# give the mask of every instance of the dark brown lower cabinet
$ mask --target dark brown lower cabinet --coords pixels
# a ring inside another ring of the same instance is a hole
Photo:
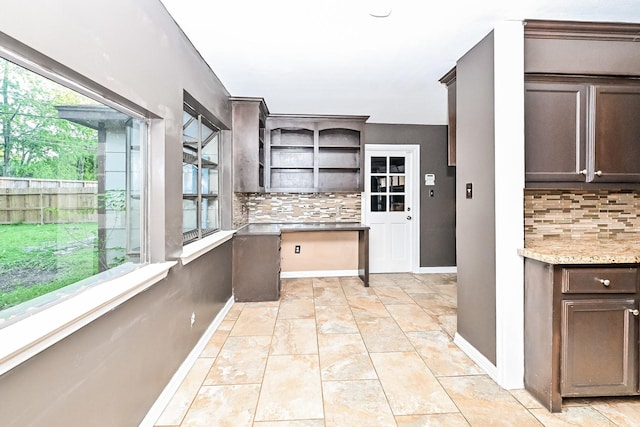
[[[525,263],[525,388],[548,409],[553,412],[561,411],[563,397],[581,397],[638,395],[638,286],[639,278],[637,265],[553,265],[526,258]]]
[[[233,267],[232,284],[234,301],[241,302],[278,301],[280,294],[280,234],[235,234],[233,241]]]
[[[561,394],[566,397],[583,396],[628,395],[637,393],[637,377],[636,366],[637,354],[635,317],[632,312],[637,305],[635,299],[579,299],[562,300],[562,309]]]

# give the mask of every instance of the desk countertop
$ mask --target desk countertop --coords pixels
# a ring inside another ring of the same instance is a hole
[[[250,234],[257,235],[278,235],[284,232],[313,231],[355,231],[368,230],[370,227],[363,224],[350,222],[324,222],[320,223],[252,223],[242,227],[237,231],[236,235],[246,235]]]

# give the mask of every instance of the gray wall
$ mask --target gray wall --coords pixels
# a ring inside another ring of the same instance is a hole
[[[420,220],[420,267],[433,267],[452,266],[456,265],[456,248],[455,229],[456,225],[455,182],[455,168],[447,166],[447,126],[388,124],[371,124],[367,123],[365,129],[365,144],[415,144],[420,145],[420,201],[421,205]],[[431,187],[424,186],[424,173],[434,173],[436,177],[436,187]],[[429,197],[429,189],[434,189],[434,197]]]
[[[495,189],[494,114],[494,67],[493,34],[492,32],[458,61],[456,71],[457,93],[457,161],[456,170],[457,226],[456,240],[457,246],[458,318],[457,328],[460,335],[493,363],[496,364],[496,286]],[[465,183],[473,183],[473,199],[465,199]]]
[[[83,328],[0,377],[0,417],[2,426],[134,426],[142,420],[172,376],[222,307],[231,296],[231,241],[185,266],[172,269],[167,278]],[[196,323],[190,328],[191,312],[196,312]]]
[[[158,0],[29,1],[3,0],[0,16],[0,46],[88,87],[151,118],[150,179],[148,189],[151,194],[149,224],[151,261],[174,259],[182,250],[181,127],[183,92],[187,91],[227,129],[231,124],[231,110],[227,92]],[[174,372],[231,295],[231,246],[229,242],[183,267],[176,266],[164,280],[0,377],[0,424],[9,426],[40,425],[135,425],[143,418]],[[222,173],[223,199],[231,201],[230,173],[226,170]],[[230,159],[230,139],[226,134],[222,157]],[[222,217],[223,224],[230,224],[230,206]],[[195,310],[197,323],[191,329],[189,319]]]

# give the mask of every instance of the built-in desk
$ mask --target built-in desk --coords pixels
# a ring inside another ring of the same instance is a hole
[[[280,237],[282,233],[291,232],[313,232],[358,231],[358,274],[365,287],[369,287],[369,227],[359,223],[254,223],[244,226],[237,231],[234,237],[233,284],[235,301],[248,301],[275,300],[279,298],[280,247]],[[271,284],[265,287],[264,279],[277,275],[277,284]]]

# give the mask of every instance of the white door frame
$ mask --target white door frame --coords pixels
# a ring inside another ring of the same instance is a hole
[[[410,242],[411,273],[419,273],[420,269],[420,183],[420,146],[417,144],[365,144],[365,154],[362,158],[366,159],[369,151],[394,151],[406,153],[410,156],[411,162],[412,176],[407,176],[411,183],[411,208],[412,210],[410,226],[411,244]],[[366,192],[367,185],[364,185],[365,190],[361,196],[361,222],[366,225],[368,224],[367,214],[368,210],[369,196]],[[365,173],[364,180],[370,180],[370,174]],[[365,170],[368,170],[368,166],[364,164]]]

